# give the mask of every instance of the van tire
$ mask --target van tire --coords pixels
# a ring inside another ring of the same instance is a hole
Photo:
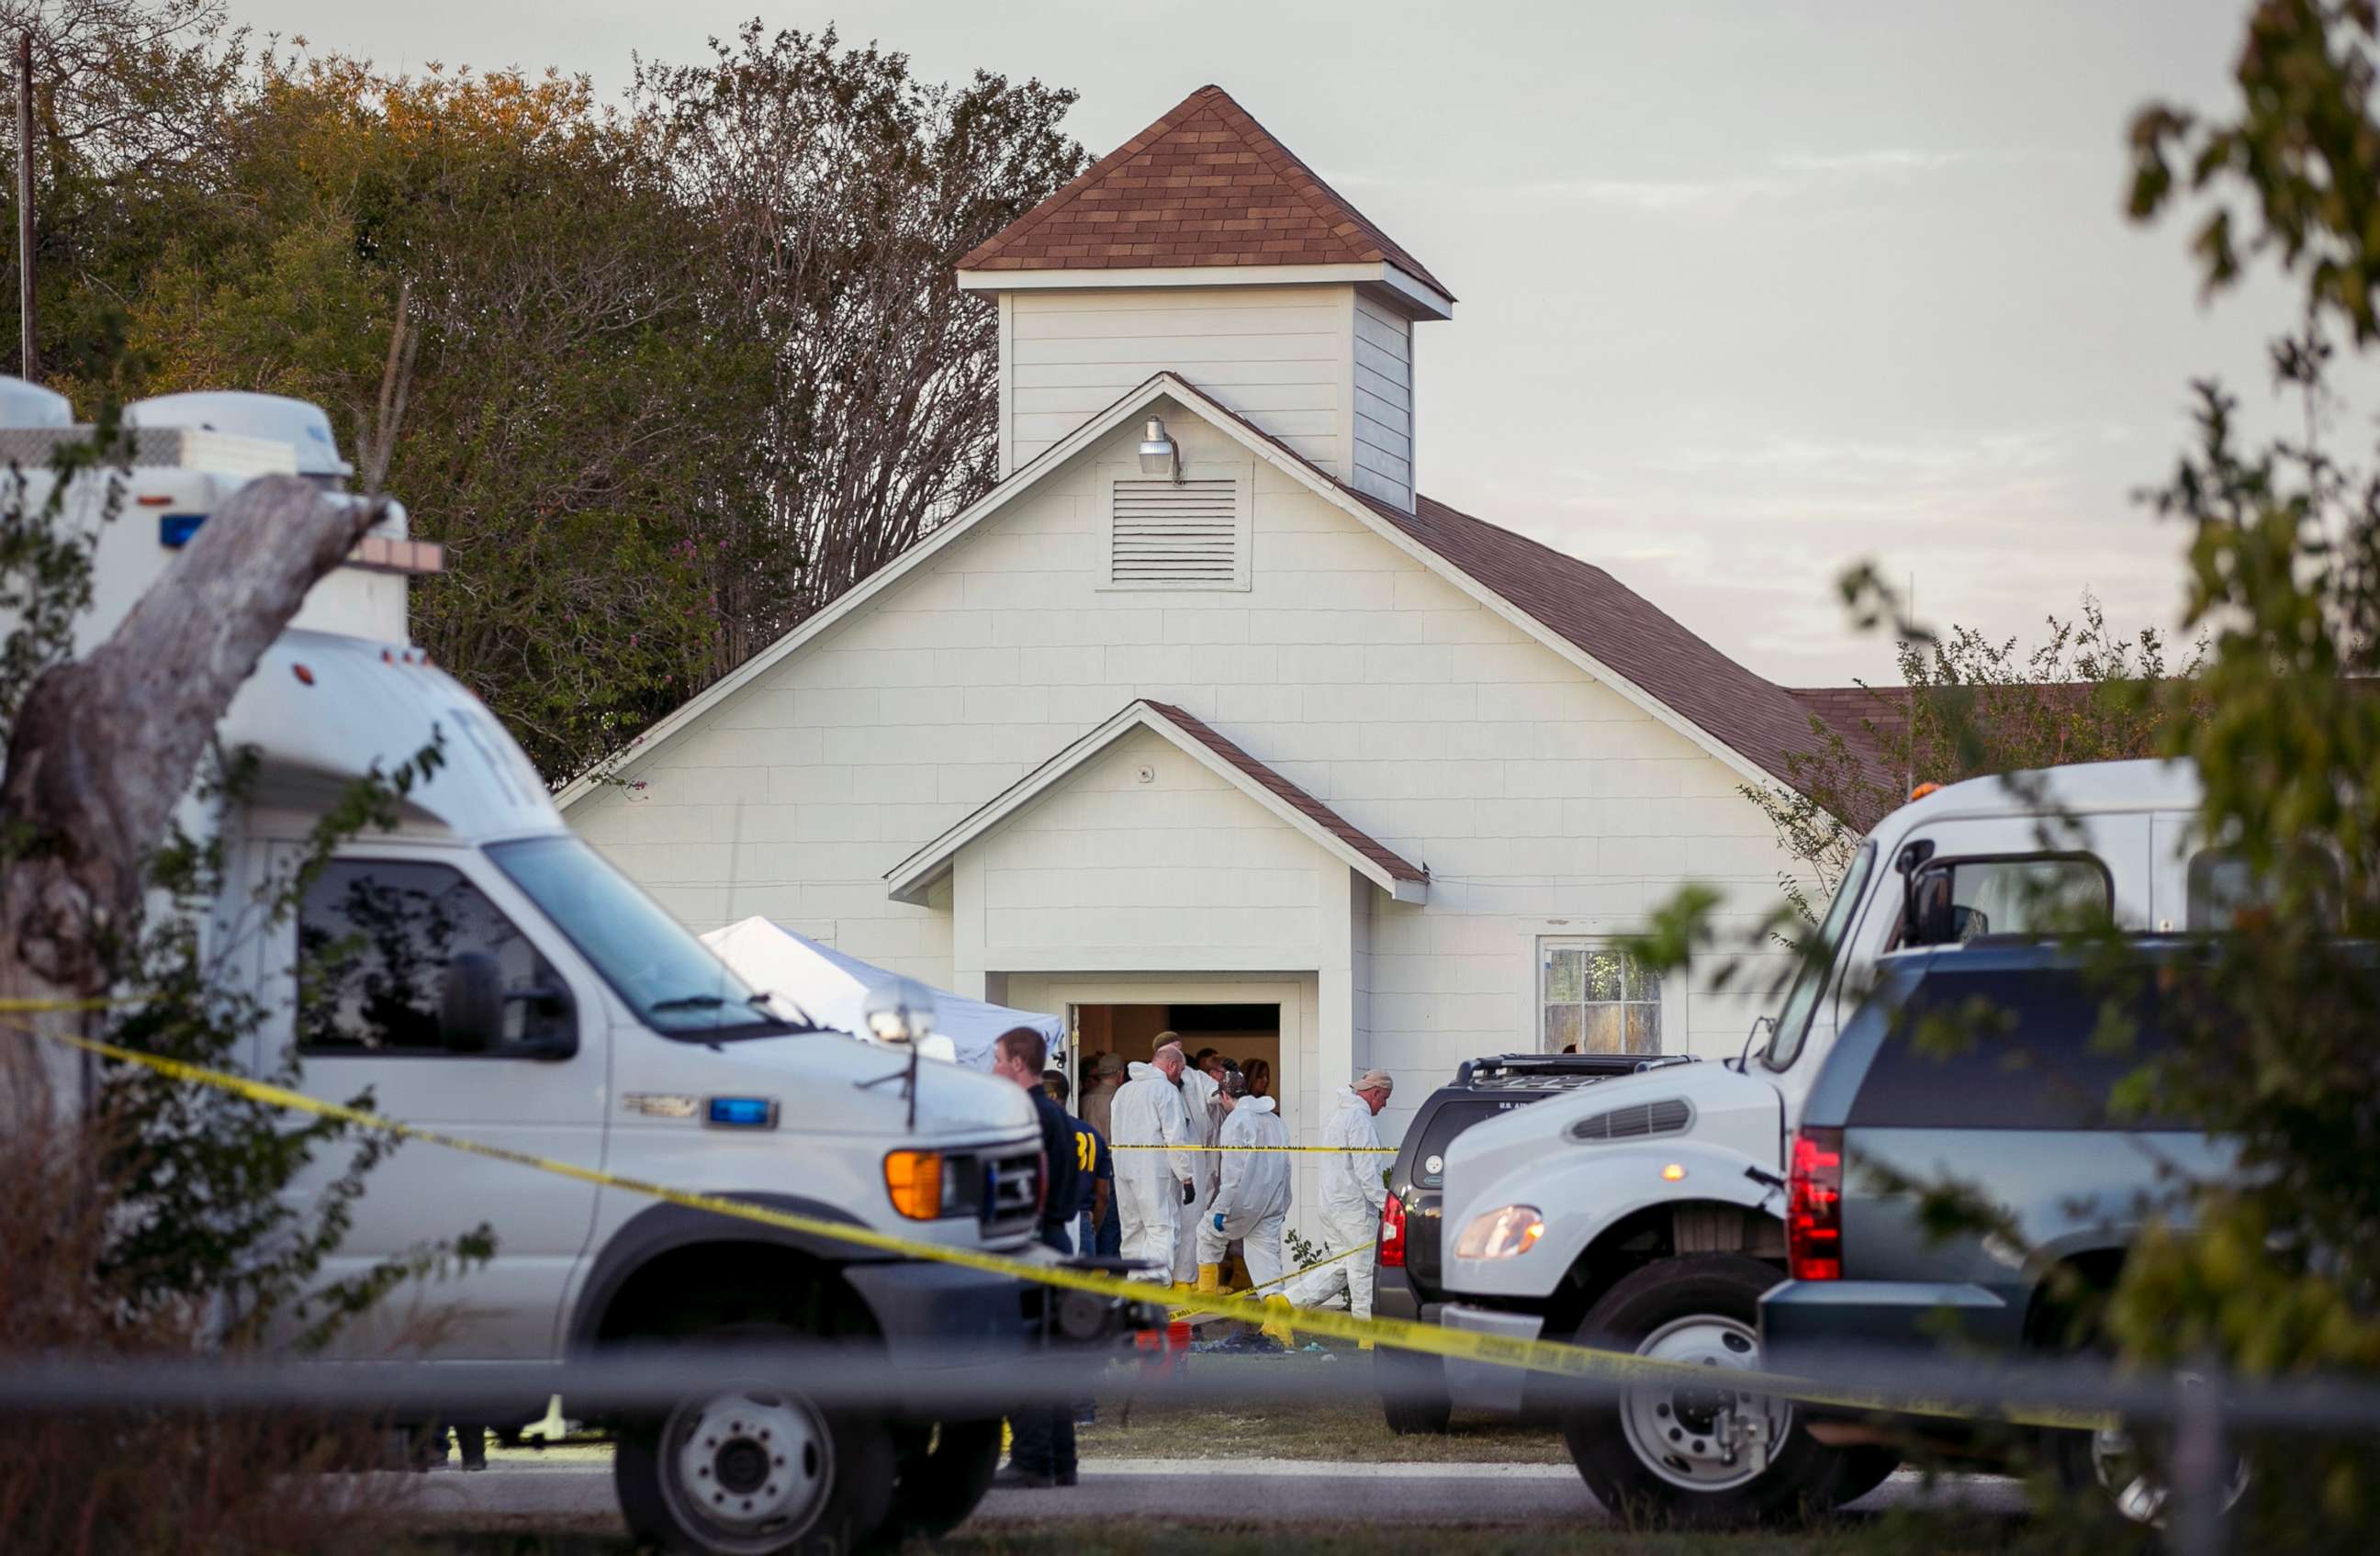
[[[894,1453],[890,1431],[880,1418],[849,1411],[823,1409],[795,1392],[759,1386],[740,1397],[783,1424],[790,1421],[814,1454],[820,1480],[814,1500],[780,1526],[741,1526],[707,1521],[695,1511],[693,1483],[680,1478],[691,1429],[730,1395],[686,1400],[665,1417],[635,1417],[619,1424],[614,1459],[615,1490],[623,1514],[639,1548],[699,1556],[837,1556],[858,1548],[884,1524],[891,1507]],[[683,1335],[685,1343],[720,1345],[809,1338],[799,1331],[777,1324],[741,1321]]]
[[[1447,1431],[1452,1412],[1441,1357],[1383,1346],[1375,1351],[1373,1366],[1386,1423],[1396,1435],[1440,1435]]]
[[[1759,1473],[1737,1481],[1716,1457],[1717,1440],[1692,1434],[1709,1411],[1692,1392],[1650,1388],[1610,1400],[1561,1407],[1561,1429],[1575,1465],[1591,1491],[1615,1514],[1695,1526],[1738,1526],[1832,1509],[1846,1471],[1842,1455],[1810,1436],[1802,1412],[1789,1410],[1780,1445]],[[1579,1345],[1636,1354],[1650,1339],[1666,1347],[1674,1335],[1682,1345],[1712,1345],[1756,1369],[1757,1299],[1782,1278],[1776,1267],[1747,1256],[1722,1254],[1664,1259],[1623,1277],[1598,1300],[1576,1333]],[[1637,1443],[1657,1441],[1656,1431],[1679,1440],[1678,1451],[1666,1471],[1651,1466]],[[1712,1478],[1706,1490],[1690,1483],[1701,1474]]]
[[[877,1550],[896,1550],[915,1537],[936,1541],[965,1522],[988,1492],[998,1469],[1002,1450],[1002,1421],[996,1419],[944,1423],[918,1429],[915,1451],[901,1454],[892,1510],[869,1544]]]

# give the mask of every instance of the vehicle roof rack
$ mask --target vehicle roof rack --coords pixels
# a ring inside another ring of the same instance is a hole
[[[1692,1055],[1650,1055],[1618,1054],[1535,1054],[1514,1053],[1479,1057],[1461,1062],[1452,1084],[1477,1090],[1521,1089],[1544,1091],[1573,1089],[1614,1077],[1694,1060]]]

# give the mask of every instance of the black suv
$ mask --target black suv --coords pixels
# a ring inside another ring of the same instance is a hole
[[[1451,1082],[1428,1096],[1409,1125],[1389,1177],[1390,1190],[1375,1250],[1375,1312],[1383,1317],[1435,1323],[1441,1300],[1441,1193],[1446,1152],[1455,1137],[1475,1124],[1541,1100],[1676,1059],[1608,1054],[1510,1054],[1464,1061]],[[1388,1425],[1399,1434],[1444,1431],[1452,1405],[1441,1357],[1383,1348],[1375,1357]]]

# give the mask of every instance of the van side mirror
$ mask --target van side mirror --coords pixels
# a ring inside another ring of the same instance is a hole
[[[1953,945],[1961,941],[1968,911],[1953,903],[1953,878],[1949,869],[1916,872],[1910,879],[1902,944],[1911,947]]]
[[[440,1008],[440,1033],[443,1048],[452,1053],[488,1053],[499,1046],[503,1038],[505,998],[501,965],[493,955],[481,951],[463,951],[451,956],[445,971]]]

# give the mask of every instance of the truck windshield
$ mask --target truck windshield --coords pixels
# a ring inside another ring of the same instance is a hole
[[[1793,1064],[1805,1039],[1822,994],[1831,977],[1836,957],[1874,866],[1877,848],[1873,841],[1864,842],[1845,874],[1817,931],[1815,944],[1789,991],[1763,1060],[1772,1069],[1782,1070]]]
[[[698,1039],[772,1035],[806,1030],[783,1021],[706,946],[577,837],[552,836],[492,845],[486,850],[506,875],[528,896],[646,1025],[664,1035]]]

